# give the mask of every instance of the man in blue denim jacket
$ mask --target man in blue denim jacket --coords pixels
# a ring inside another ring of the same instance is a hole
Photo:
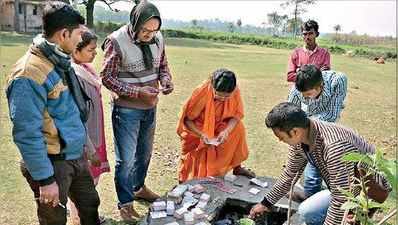
[[[87,109],[85,105],[87,98],[76,81],[76,77],[70,63],[69,54],[75,49],[77,44],[81,39],[81,34],[84,29],[84,18],[70,6],[61,2],[50,2],[44,7],[43,20],[43,33],[35,38],[32,45],[24,56],[15,63],[10,76],[7,88],[7,94],[10,116],[13,126],[12,132],[14,141],[22,155],[23,161],[21,165],[22,172],[34,193],[38,208],[38,216],[40,224],[53,225],[61,225],[66,224],[66,203],[68,195],[76,205],[79,211],[82,225],[88,225],[99,224],[98,212],[99,198],[87,167],[87,161],[83,159],[83,147],[86,141],[86,134],[84,124],[86,117]]]

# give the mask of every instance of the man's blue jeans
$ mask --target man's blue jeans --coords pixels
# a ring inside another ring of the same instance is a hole
[[[133,203],[134,198],[134,192],[139,190],[144,184],[151,156],[156,122],[156,108],[146,110],[138,109],[134,109],[117,106],[113,106],[112,111],[112,123],[113,127],[116,163],[115,168],[115,185],[120,208],[120,206]]]
[[[307,164],[304,171],[304,186],[303,184],[304,192],[306,197],[309,197],[318,192],[321,191],[322,185],[322,179],[319,171],[318,168],[310,163],[307,163]]]
[[[301,222],[305,222],[306,225],[318,225],[323,224],[326,217],[328,208],[330,204],[331,194],[329,190],[323,190],[313,195],[305,200],[299,205],[298,212]]]

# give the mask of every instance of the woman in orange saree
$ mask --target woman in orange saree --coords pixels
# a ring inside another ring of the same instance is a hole
[[[182,145],[182,153],[179,168],[179,182],[183,182],[190,179],[211,176],[222,176],[232,170],[234,175],[243,175],[254,178],[255,174],[251,171],[242,167],[241,163],[248,158],[248,149],[246,141],[245,129],[241,120],[244,116],[243,107],[243,103],[240,95],[240,91],[236,84],[236,77],[234,73],[226,69],[219,69],[214,72],[211,77],[193,91],[193,93],[184,106],[181,113],[177,128],[177,134],[180,136]]]

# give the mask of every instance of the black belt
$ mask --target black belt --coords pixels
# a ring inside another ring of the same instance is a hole
[[[66,157],[64,153],[59,153],[61,154],[48,154],[49,159],[52,161],[58,161],[65,160]]]

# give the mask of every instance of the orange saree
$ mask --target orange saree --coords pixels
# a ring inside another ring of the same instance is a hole
[[[185,104],[181,113],[177,128],[177,134],[180,136],[182,144],[182,153],[179,168],[179,181],[182,182],[195,178],[211,176],[222,176],[232,169],[240,165],[248,156],[248,150],[245,133],[245,129],[241,120],[243,117],[243,105],[238,86],[232,93],[231,96],[224,101],[214,101],[214,92],[212,87],[210,81],[206,81],[194,90],[192,95]],[[193,121],[196,127],[204,133],[210,138],[214,138],[227,127],[228,121],[231,117],[240,120],[229,135],[225,142],[217,146],[207,145],[195,134],[186,127],[184,121],[185,117]]]

